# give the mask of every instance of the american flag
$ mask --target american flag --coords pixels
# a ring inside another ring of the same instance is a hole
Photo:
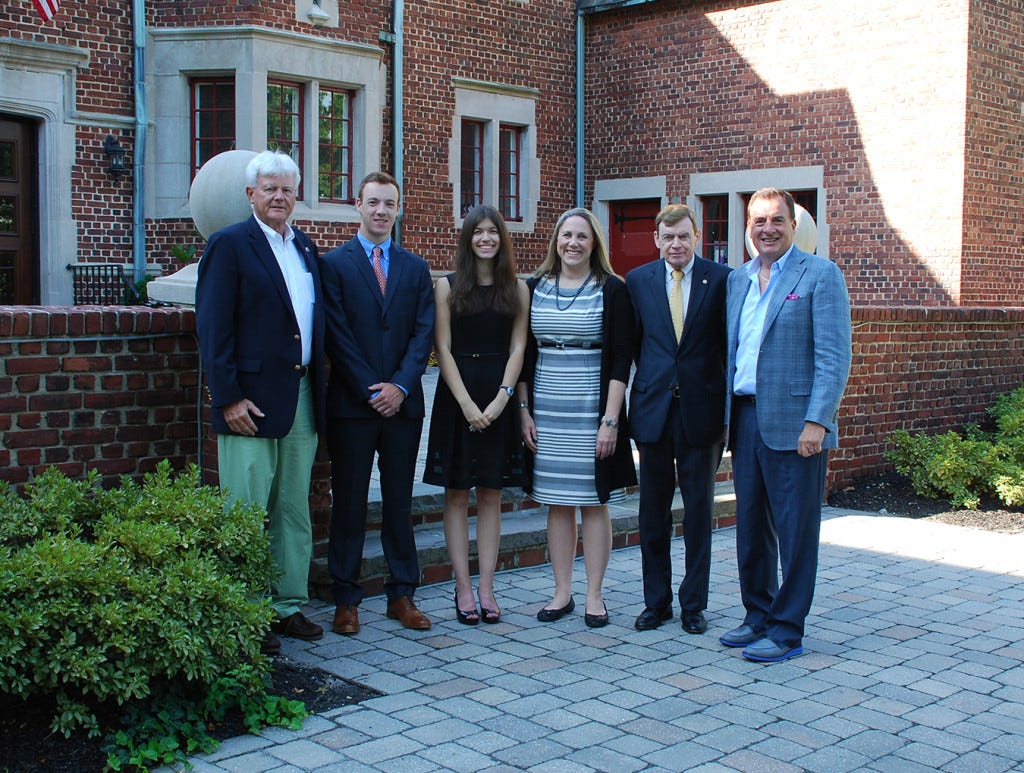
[[[59,0],[32,0],[39,13],[45,21],[50,21],[57,12],[59,4]]]

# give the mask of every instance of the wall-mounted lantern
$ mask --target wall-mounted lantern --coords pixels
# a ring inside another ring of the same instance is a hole
[[[127,172],[126,159],[126,152],[117,139],[112,135],[108,135],[103,144],[103,149],[109,160],[109,164],[107,169],[108,173],[116,179],[118,179]]]

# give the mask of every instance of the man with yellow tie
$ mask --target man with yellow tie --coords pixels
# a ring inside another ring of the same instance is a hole
[[[710,571],[714,478],[723,452],[726,385],[726,278],[731,269],[693,254],[700,235],[694,213],[683,204],[667,205],[656,217],[654,239],[661,257],[629,272],[626,279],[635,312],[635,373],[630,398],[631,433],[640,452],[640,488],[639,527],[643,566],[645,607],[634,623],[638,630],[654,629],[672,617],[671,506],[677,479],[684,506],[685,573],[677,591],[682,629],[690,634],[702,634],[708,629],[703,612],[707,608]]]

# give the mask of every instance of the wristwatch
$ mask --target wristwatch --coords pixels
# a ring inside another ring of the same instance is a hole
[[[509,398],[512,398],[514,394],[514,387],[506,385],[500,385],[500,389],[504,390]]]

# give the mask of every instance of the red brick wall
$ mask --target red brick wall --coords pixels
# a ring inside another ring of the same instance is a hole
[[[1021,213],[1021,190],[1024,185],[1022,126],[1022,111],[1024,107],[1024,72],[1019,64],[1024,60],[1024,21],[1020,3],[971,2],[967,95],[968,99],[964,204],[963,256],[963,301],[970,304],[1020,305],[1024,296],[1024,276],[1021,272],[1023,231]]]
[[[669,197],[687,197],[691,174],[812,166],[823,167],[831,254],[845,274],[855,304],[944,305],[960,302],[964,107],[966,96],[967,0],[883,4],[853,20],[846,4],[822,0],[799,3],[752,3],[745,0],[673,1],[624,8],[586,17],[587,73],[586,77],[587,201],[591,200],[594,180],[665,175]],[[1003,95],[1020,94],[1019,45],[1019,6],[1003,18],[1002,43],[989,52],[989,92]],[[1004,180],[1020,174],[1019,108],[1017,118],[1006,127],[1017,141]],[[1006,229],[1020,230],[1019,195],[1005,212]],[[987,167],[987,133],[975,143],[975,166]],[[989,271],[989,257],[974,251],[979,273]],[[991,16],[978,11],[972,31]],[[969,4],[1013,8],[1015,3]],[[921,115],[942,117],[929,123]]]
[[[135,476],[152,470],[160,459],[169,459],[176,468],[197,460],[198,414],[198,364],[194,314],[184,310],[129,307],[78,308],[0,307],[0,480],[20,484],[53,465],[71,476],[80,476],[92,468],[100,471],[106,484],[116,482],[122,474]]]
[[[878,308],[858,307],[853,309],[853,356],[850,380],[840,410],[840,447],[832,456],[830,481],[833,485],[857,476],[892,468],[883,455],[891,446],[891,434],[898,429],[932,434],[958,428],[969,422],[983,423],[996,397],[1024,384],[1024,308]]]
[[[405,207],[403,243],[429,260],[433,269],[449,269],[458,235],[453,218],[453,188],[448,179],[448,152],[452,131],[455,98],[452,78],[457,77],[539,90],[536,112],[541,185],[535,232],[512,234],[520,270],[536,267],[542,258],[557,215],[574,204],[574,20],[572,0],[533,0],[529,3],[468,0],[433,0],[406,4]]]

